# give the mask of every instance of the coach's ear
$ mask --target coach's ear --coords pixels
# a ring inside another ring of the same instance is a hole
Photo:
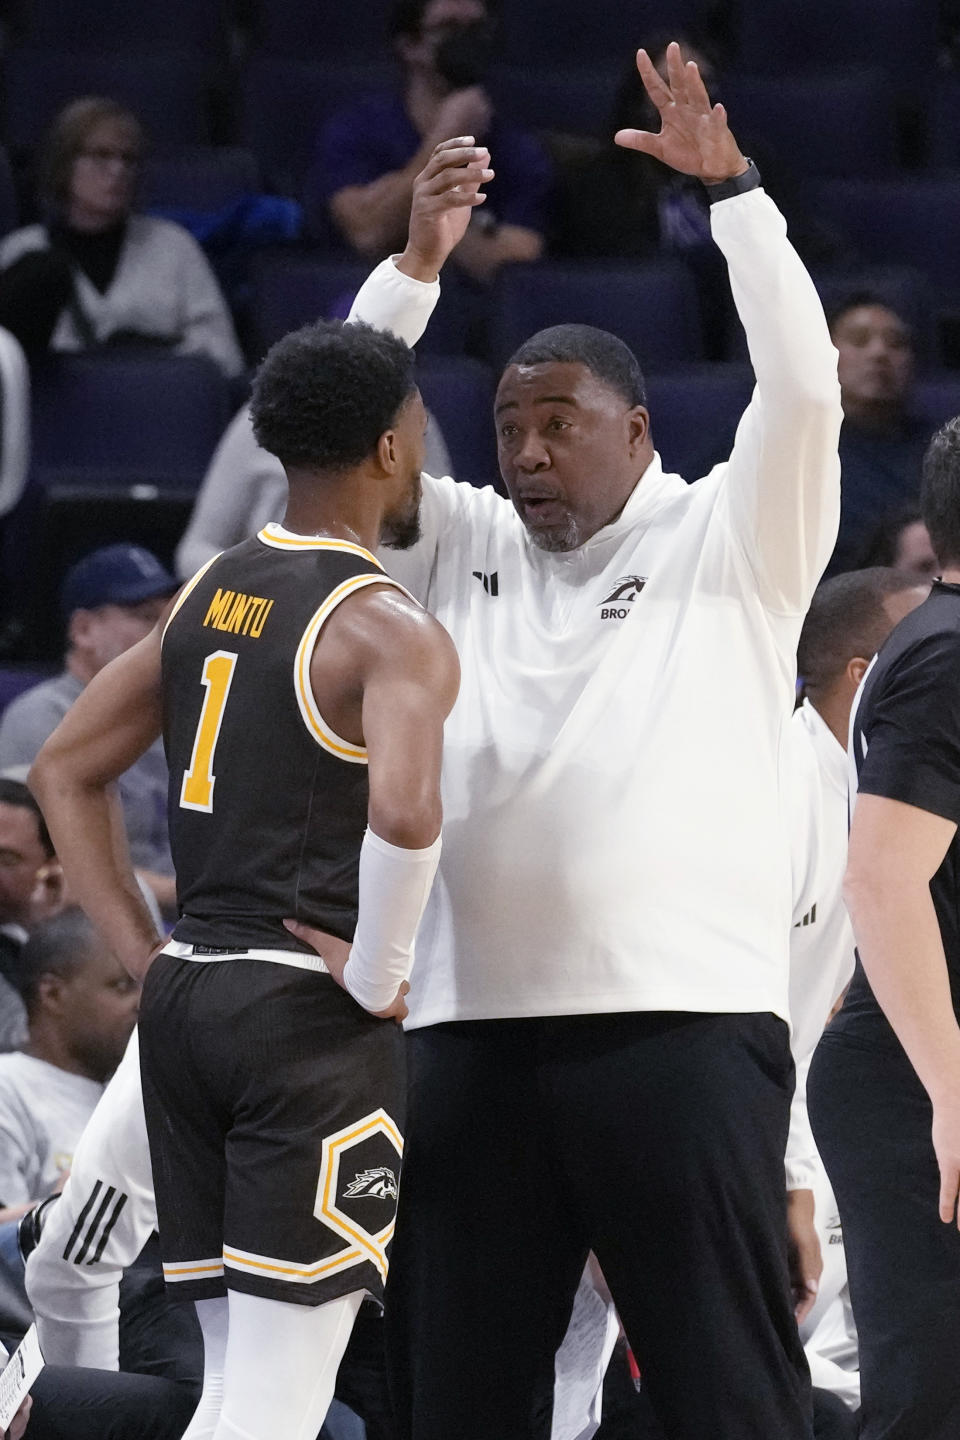
[[[855,691],[858,688],[871,662],[870,660],[862,657],[854,657],[849,660],[846,667],[846,673]]]

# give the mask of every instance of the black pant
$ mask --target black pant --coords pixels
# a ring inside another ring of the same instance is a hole
[[[399,1434],[412,1440],[526,1440],[537,1431],[536,1402],[552,1383],[553,1365],[588,1249],[596,1251],[644,1376],[651,1403],[670,1440],[806,1440],[810,1433],[809,1382],[792,1310],[786,1255],[783,1159],[793,1078],[786,1026],[771,1015],[617,1014],[566,1018],[453,1023],[411,1033],[410,1118],[387,1303],[387,1343]]]
[[[44,1369],[32,1387],[33,1407],[27,1429],[28,1440],[180,1440],[197,1404],[197,1392],[190,1387],[155,1377],[87,1369],[51,1366]]]
[[[841,1218],[851,1299],[859,1337],[862,1402],[862,1440],[956,1440],[960,1434],[960,1236],[955,1225],[943,1225],[938,1216],[939,1174],[931,1139],[932,1106],[903,1051],[890,1043],[872,1044],[828,1030],[815,1053],[808,1082],[808,1101],[815,1137],[834,1189]]]

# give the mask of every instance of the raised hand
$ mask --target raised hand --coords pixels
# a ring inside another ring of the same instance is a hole
[[[472,135],[446,140],[435,148],[427,164],[414,182],[413,196],[407,246],[397,263],[399,270],[420,280],[432,280],[436,277],[449,255],[462,238],[469,224],[472,209],[483,203],[486,197],[478,187],[493,178],[494,172],[489,166],[490,156],[486,147],[476,147]]]
[[[695,176],[708,184],[721,182],[746,171],[748,164],[728,127],[726,113],[722,105],[712,105],[695,61],[683,62],[679,44],[672,42],[666,52],[668,79],[664,82],[644,49],[637,52],[637,66],[647,92],[661,119],[660,134],[631,129],[619,130],[614,138],[618,145],[648,153],[677,171]]]

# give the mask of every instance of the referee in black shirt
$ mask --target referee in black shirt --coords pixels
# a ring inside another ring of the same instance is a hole
[[[852,716],[850,738],[857,779],[845,891],[858,945],[858,965],[843,1010],[823,1036],[811,1069],[808,1096],[814,1131],[836,1193],[842,1221],[851,1294],[861,1347],[863,1440],[952,1440],[960,1436],[960,1234],[957,1205],[960,1176],[960,595],[960,417],[940,429],[925,456],[921,510],[943,570],[928,599],[893,631],[865,677]]]

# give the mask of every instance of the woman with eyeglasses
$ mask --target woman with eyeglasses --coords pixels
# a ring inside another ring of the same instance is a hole
[[[0,324],[13,333],[32,357],[50,350],[74,352],[131,343],[162,346],[180,353],[208,354],[228,376],[237,375],[244,365],[227,306],[208,262],[194,239],[177,224],[135,213],[136,190],[145,140],[136,116],[111,99],[90,97],[72,101],[55,119],[41,156],[39,194],[43,222],[12,231],[0,244]]]

